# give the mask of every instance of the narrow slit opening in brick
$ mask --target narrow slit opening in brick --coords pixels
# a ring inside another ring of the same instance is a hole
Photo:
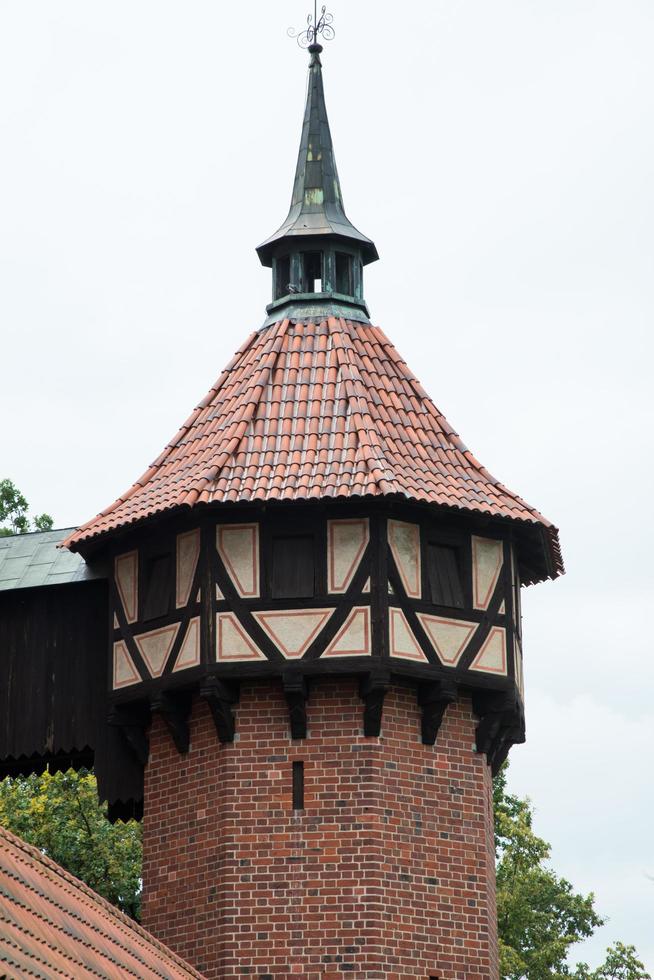
[[[292,763],[292,784],[293,810],[304,810],[304,763],[301,761],[296,761]]]

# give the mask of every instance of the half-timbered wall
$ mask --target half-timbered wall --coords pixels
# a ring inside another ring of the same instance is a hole
[[[114,555],[112,659],[109,686],[118,704],[163,688],[180,689],[207,674],[228,679],[285,673],[291,667],[305,675],[357,672],[383,668],[408,676],[442,678],[488,690],[522,689],[518,602],[519,584],[517,564],[508,533],[497,529],[474,533],[439,522],[415,509],[391,516],[380,510],[365,515],[352,508],[332,513],[324,509],[289,512],[278,510],[202,521],[201,525],[163,534]]]

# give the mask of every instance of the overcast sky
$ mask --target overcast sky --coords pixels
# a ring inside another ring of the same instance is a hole
[[[654,4],[648,0],[418,0],[404,5],[380,0],[332,0],[337,36],[323,56],[328,107],[348,216],[378,245],[381,261],[367,270],[366,291],[371,311],[473,452],[496,475],[559,525],[568,573],[562,580],[528,589],[524,599],[528,742],[511,753],[510,786],[535,801],[537,832],[552,842],[554,866],[581,889],[596,891],[598,909],[611,920],[578,955],[596,962],[614,939],[634,942],[654,973],[654,845],[652,585],[652,315],[654,311]],[[256,0],[231,4],[211,0],[0,0],[0,474],[17,482],[35,510],[53,513],[57,527],[83,522],[108,504],[141,474],[198,402],[248,332],[262,324],[271,281],[253,251],[286,217],[300,132],[307,58],[284,33],[303,22],[309,0]]]

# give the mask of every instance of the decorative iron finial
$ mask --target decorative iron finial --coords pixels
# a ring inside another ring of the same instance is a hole
[[[294,28],[290,27],[287,32],[288,36],[297,40],[298,45],[302,48],[306,49],[318,44],[318,36],[327,41],[332,40],[335,36],[335,31],[332,25],[333,19],[333,15],[327,12],[325,4],[322,7],[318,18],[318,9],[317,0],[314,0],[314,11],[313,18],[310,13],[307,18],[307,28],[298,33]]]

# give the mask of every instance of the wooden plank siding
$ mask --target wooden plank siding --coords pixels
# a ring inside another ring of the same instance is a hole
[[[142,770],[129,751],[120,732],[107,725],[109,707],[107,685],[108,589],[106,581],[92,581],[55,586],[0,592],[0,776],[42,771],[48,766],[55,769],[95,765],[101,797],[113,804],[116,816],[133,812],[142,796]]]

